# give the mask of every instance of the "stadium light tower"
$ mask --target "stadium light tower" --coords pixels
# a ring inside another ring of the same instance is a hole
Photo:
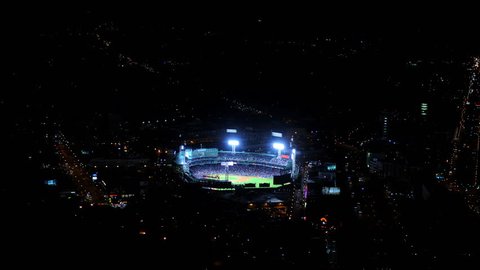
[[[278,156],[280,156],[282,151],[283,150],[285,149],[285,145],[282,143],[273,143],[273,148],[277,150],[278,150]]]
[[[235,140],[231,139],[233,140],[228,140],[228,146],[229,144],[232,148],[232,153],[236,154],[235,153],[235,150],[238,145],[239,145],[239,141],[237,140]]]
[[[296,170],[296,149],[292,149],[291,154],[292,166],[291,175],[292,179],[295,179],[296,173],[295,168]]]

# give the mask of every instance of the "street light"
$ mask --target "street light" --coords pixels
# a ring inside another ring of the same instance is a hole
[[[232,153],[236,154],[235,153],[235,150],[238,145],[239,145],[239,141],[237,140],[235,140],[231,139],[233,140],[228,140],[228,146],[229,144],[232,148]]]

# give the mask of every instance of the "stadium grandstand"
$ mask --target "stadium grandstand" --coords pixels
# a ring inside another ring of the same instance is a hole
[[[233,139],[228,139],[227,144],[230,150],[220,150],[217,148],[201,148],[195,149],[189,148],[185,145],[181,145],[177,157],[177,163],[185,177],[185,181],[200,183],[205,188],[215,190],[234,190],[239,188],[252,189],[278,188],[290,184],[293,176],[297,170],[295,163],[295,149],[286,149],[285,145],[277,138],[275,138],[271,151],[257,152],[239,151],[237,150],[241,144],[236,133]],[[243,145],[243,149],[248,148]]]

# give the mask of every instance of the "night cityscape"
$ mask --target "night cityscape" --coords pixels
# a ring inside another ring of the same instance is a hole
[[[3,79],[0,101],[2,157],[0,192],[2,262],[48,264],[65,260],[65,267],[84,263],[101,268],[97,262],[146,264],[161,269],[387,269],[478,269],[480,261],[480,37],[475,18],[460,20],[440,16],[432,18],[387,14],[383,18],[339,17],[324,11],[296,12],[187,12],[157,8],[70,8],[60,12],[45,7],[37,9],[12,9],[3,19]]]

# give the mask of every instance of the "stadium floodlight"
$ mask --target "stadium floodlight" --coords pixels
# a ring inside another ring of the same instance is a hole
[[[273,143],[273,148],[277,150],[284,150],[285,146],[283,143]]]
[[[232,148],[232,153],[235,153],[235,150],[238,145],[239,145],[239,141],[237,140],[235,140],[231,139],[233,140],[228,140],[228,146],[229,144]]]
[[[238,146],[239,145],[239,141],[237,140],[229,140],[228,143],[228,145],[234,146]]]
[[[278,156],[280,156],[282,151],[283,150],[285,149],[285,145],[282,143],[273,143],[273,148],[277,150],[278,150]]]

